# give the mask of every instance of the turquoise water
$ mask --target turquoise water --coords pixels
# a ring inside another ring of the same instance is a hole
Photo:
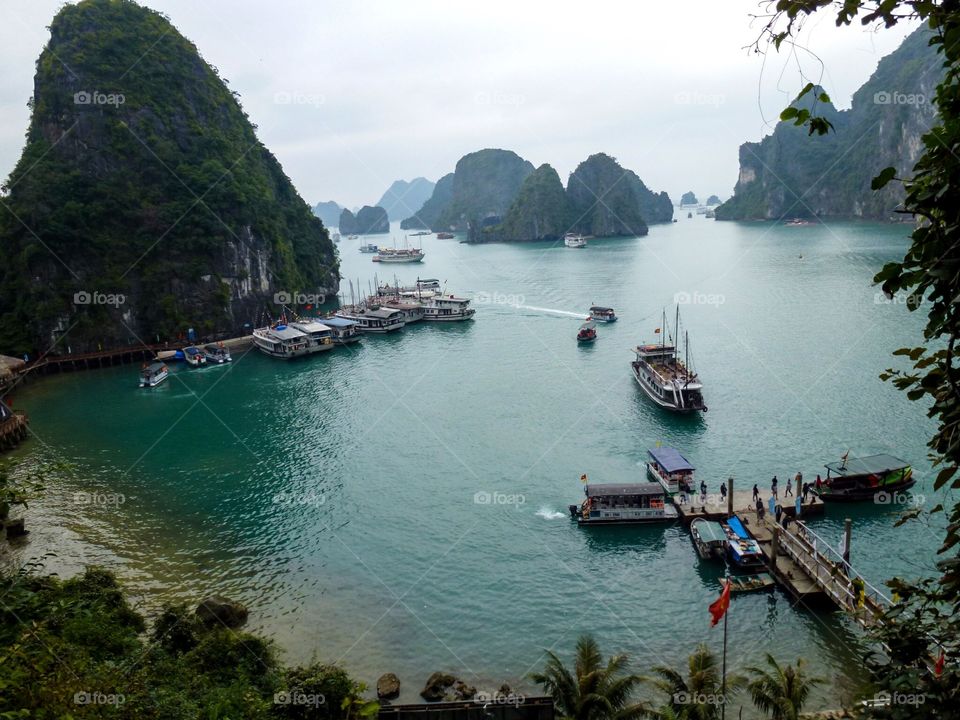
[[[889,452],[912,461],[920,480],[915,492],[933,500],[925,443],[934,428],[920,407],[877,379],[895,348],[921,342],[922,315],[877,299],[871,276],[908,247],[905,227],[858,224],[798,227],[682,219],[641,239],[594,240],[585,251],[539,244],[470,246],[426,237],[423,266],[380,268],[356,250],[365,239],[342,242],[343,275],[367,283],[377,269],[411,283],[418,274],[447,281],[449,290],[481,299],[473,323],[417,326],[300,362],[283,363],[249,352],[229,366],[177,371],[166,384],[151,391],[137,390],[134,366],[51,378],[33,385],[13,400],[29,412],[37,437],[21,453],[28,464],[69,458],[70,471],[52,471],[46,496],[31,508],[34,531],[26,556],[55,551],[47,566],[66,573],[87,561],[118,568],[148,608],[170,599],[194,600],[216,591],[249,604],[254,627],[273,635],[290,660],[338,660],[369,683],[386,670],[399,673],[410,701],[430,672],[445,668],[476,684],[518,680],[542,664],[544,647],[567,653],[579,633],[592,632],[606,651],[628,651],[642,671],[657,663],[676,664],[702,640],[719,650],[721,629],[710,629],[706,606],[717,596],[719,570],[699,564],[685,529],[672,527],[580,529],[567,518],[566,506],[581,499],[581,472],[598,483],[640,480],[646,449],[660,442],[681,448],[714,492],[729,474],[745,487],[802,472],[810,479],[844,453]],[[797,610],[780,593],[737,597],[730,615],[731,667],[755,663],[768,650],[787,660],[803,654],[841,696],[856,688],[854,633],[843,618]],[[630,375],[631,347],[652,334],[678,292],[693,300],[680,309],[710,410],[701,417],[677,417],[656,409],[641,393]],[[893,529],[899,508],[860,506],[830,509],[816,525],[827,537],[838,539],[845,514],[854,518],[853,563],[873,580],[929,572],[939,534],[924,525]],[[590,304],[613,305],[621,317],[590,347],[577,346],[574,335]],[[95,504],[77,504],[77,493],[93,493]]]

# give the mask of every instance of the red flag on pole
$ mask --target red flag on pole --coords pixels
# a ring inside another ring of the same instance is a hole
[[[942,648],[940,654],[936,662],[934,670],[935,676],[939,678],[942,674],[944,668],[945,660],[945,654]]]
[[[709,611],[712,617],[711,623],[711,627],[717,625],[728,609],[730,602],[730,583],[726,582],[719,598],[708,607]]]

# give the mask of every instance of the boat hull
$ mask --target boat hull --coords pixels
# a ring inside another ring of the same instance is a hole
[[[691,414],[705,411],[705,407],[680,407],[673,402],[657,396],[643,379],[637,368],[636,363],[631,363],[632,371],[636,381],[646,396],[658,406],[665,409],[678,414]]]
[[[161,375],[159,375],[152,378],[148,379],[141,378],[139,385],[139,387],[144,388],[150,388],[158,386],[166,380],[168,376],[168,373],[164,373]]]
[[[876,487],[858,488],[836,493],[812,491],[824,502],[836,502],[843,503],[873,501],[877,501],[877,496],[882,494],[891,495],[910,489],[917,483],[912,474],[904,480],[898,482]],[[877,504],[886,504],[880,502]]]

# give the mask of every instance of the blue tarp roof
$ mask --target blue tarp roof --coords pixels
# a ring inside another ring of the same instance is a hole
[[[648,450],[648,454],[668,473],[672,473],[680,471],[692,471],[696,469],[674,448],[666,447],[661,447]]]
[[[736,516],[733,516],[728,519],[727,524],[734,532],[739,537],[745,539],[750,538],[741,522]]]
[[[330,327],[341,328],[352,326],[357,324],[356,322],[348,319],[336,317],[331,317],[327,318],[322,318],[317,320]]]

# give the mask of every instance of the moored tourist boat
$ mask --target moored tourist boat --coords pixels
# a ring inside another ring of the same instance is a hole
[[[307,336],[307,347],[308,353],[315,353],[333,349],[334,345],[332,328],[316,320],[309,320],[290,321],[289,326],[299,331]]]
[[[763,572],[763,573],[740,575],[732,575],[725,580],[730,584],[730,593],[742,593],[769,590],[775,586],[775,582],[773,578],[769,573]]]
[[[335,316],[357,322],[357,330],[363,333],[374,333],[381,334],[402,329],[405,325],[402,311],[391,308],[379,307],[361,307],[357,308],[349,306],[338,311]]]
[[[690,530],[693,543],[699,557],[705,560],[723,560],[726,552],[727,536],[721,524],[701,517],[693,518],[690,526]]]
[[[283,323],[278,325],[254,329],[253,334],[254,344],[265,354],[269,356],[284,359],[289,359],[309,354],[307,335],[302,332]]]
[[[229,351],[222,342],[217,344],[210,344],[203,346],[202,351],[204,358],[208,364],[224,364],[232,361],[232,357]]]
[[[566,233],[564,237],[564,243],[566,247],[573,248],[583,248],[587,247],[587,241],[585,237],[577,233],[571,233]]]
[[[678,516],[675,506],[666,502],[662,488],[657,483],[631,483],[629,484],[587,484],[584,489],[586,499],[579,505],[570,505],[569,510],[572,518],[576,519],[579,525],[639,524],[675,521]]]
[[[182,349],[183,356],[188,365],[192,367],[198,367],[206,363],[206,359],[200,349],[195,346],[189,346]]]
[[[155,387],[165,381],[169,375],[167,366],[163,362],[155,361],[149,364],[145,363],[141,368],[139,385],[141,388],[148,387]]]
[[[406,301],[402,299],[390,299],[381,301],[382,308],[383,307],[399,310],[403,315],[404,322],[408,325],[424,319],[425,310],[422,304],[413,300]]]
[[[355,321],[335,316],[327,317],[321,319],[322,323],[331,329],[332,337],[334,344],[339,345],[346,345],[358,342],[361,338],[358,328],[358,324]]]
[[[678,413],[687,413],[707,410],[702,393],[703,386],[696,372],[692,370],[689,358],[689,338],[685,340],[685,359],[680,358],[677,346],[671,340],[668,344],[665,338],[668,334],[664,316],[664,324],[656,330],[662,342],[640,345],[635,348],[635,359],[631,364],[635,379],[645,394],[659,406]],[[679,308],[677,314],[677,326],[679,326]]]
[[[595,325],[591,320],[582,324],[579,329],[576,338],[579,343],[587,343],[594,342],[597,337],[597,333]]]
[[[612,308],[600,306],[591,306],[590,311],[590,317],[597,322],[611,323],[617,321],[617,316]]]
[[[891,502],[890,496],[908,489],[916,483],[911,466],[907,462],[888,454],[878,454],[859,458],[849,458],[846,454],[840,461],[826,464],[827,476],[819,489],[814,488],[813,492],[823,501],[848,502],[870,500]]]
[[[662,486],[665,491],[671,496],[677,495],[682,489],[692,493],[694,489],[694,473],[695,469],[679,451],[671,447],[660,447],[648,450],[649,459],[646,465],[648,475]]]
[[[376,255],[371,259],[375,262],[388,263],[408,263],[421,262],[425,256],[424,251],[414,248],[379,248]]]
[[[721,523],[727,538],[727,556],[733,568],[743,570],[752,570],[765,567],[765,560],[759,544],[747,533],[738,517],[734,516],[727,519],[726,523]]]
[[[377,245],[371,243],[367,243],[359,246],[359,252],[369,254],[374,253],[378,253],[379,249]]]
[[[423,319],[427,321],[440,322],[451,322],[468,320],[472,318],[476,311],[469,307],[470,299],[451,295],[436,294],[431,297],[425,298],[421,301],[424,311]]]
[[[454,237],[453,233],[447,232],[439,232],[435,234],[438,239],[453,239]]]

